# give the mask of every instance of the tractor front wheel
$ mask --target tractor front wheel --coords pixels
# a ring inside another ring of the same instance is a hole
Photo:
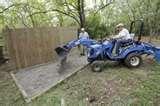
[[[141,65],[142,64],[142,60],[141,55],[140,55],[136,53],[132,53],[130,54],[126,57],[124,61],[125,65],[129,67],[130,68],[135,68]]]
[[[95,61],[91,64],[91,68],[93,72],[101,72],[103,68],[104,63],[103,63],[100,61]]]

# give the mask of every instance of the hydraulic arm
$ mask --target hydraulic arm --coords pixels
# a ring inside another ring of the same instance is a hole
[[[82,39],[76,39],[69,42],[61,47],[57,47],[55,50],[59,56],[61,56],[65,55],[73,48],[79,45],[82,45],[88,48],[92,45],[98,43],[96,40],[89,39],[85,39],[81,38]]]

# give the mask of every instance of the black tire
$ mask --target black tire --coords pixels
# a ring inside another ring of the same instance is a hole
[[[125,59],[124,62],[126,66],[130,68],[134,68],[139,67],[142,63],[142,59],[140,54],[134,53],[129,54]]]
[[[103,63],[100,61],[95,61],[91,64],[91,68],[93,72],[101,72],[103,68]]]

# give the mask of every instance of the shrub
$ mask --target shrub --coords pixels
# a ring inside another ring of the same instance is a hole
[[[87,17],[86,22],[86,29],[88,32],[91,38],[99,38],[107,36],[109,33],[107,26],[103,23],[101,23],[101,18],[99,14],[94,14],[92,13]]]

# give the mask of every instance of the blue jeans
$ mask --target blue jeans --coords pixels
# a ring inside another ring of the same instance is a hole
[[[130,43],[128,42],[132,41],[132,39],[129,39],[125,40],[118,40],[116,43],[116,54],[119,54],[119,50],[122,44],[126,43]]]

